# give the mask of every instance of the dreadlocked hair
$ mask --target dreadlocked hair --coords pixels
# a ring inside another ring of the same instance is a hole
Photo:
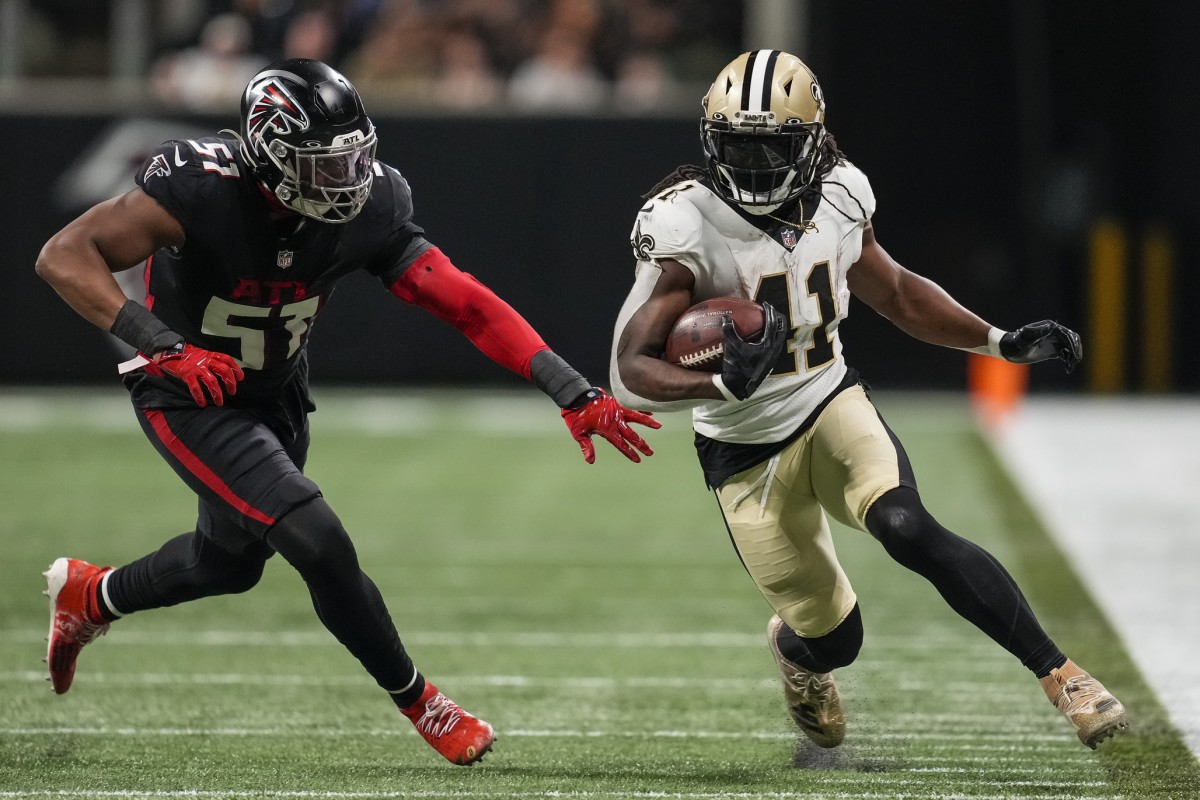
[[[649,200],[668,188],[684,181],[702,179],[709,175],[707,168],[691,164],[686,164],[680,166],[653,186],[649,191],[641,196],[643,200]],[[827,131],[817,157],[815,173],[817,180],[823,179],[837,166],[845,162],[846,157],[839,147],[834,136]]]
[[[700,179],[707,176],[709,172],[706,168],[690,164],[686,164],[678,167],[671,173],[656,184],[646,193],[642,195],[642,199],[649,200],[668,188],[684,181]]]
[[[845,163],[846,157],[839,147],[834,136],[827,130],[816,161],[815,177],[819,180],[825,178],[837,165]]]

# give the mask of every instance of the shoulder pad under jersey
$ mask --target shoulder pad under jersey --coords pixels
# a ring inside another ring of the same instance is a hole
[[[671,258],[688,262],[696,260],[688,255],[694,254],[700,242],[704,216],[691,200],[691,194],[708,191],[696,181],[684,181],[652,198],[638,212],[630,240],[635,256],[641,261],[654,261],[659,258]]]
[[[239,158],[236,140],[214,136],[195,139],[166,141],[157,147],[145,161],[135,176],[135,182],[186,227],[192,222],[193,211],[213,199],[223,204],[229,192],[235,192],[246,167]]]
[[[410,185],[399,171],[383,162],[376,160],[373,165],[374,178],[370,196],[360,215],[369,218],[377,218],[381,220],[389,220],[392,225],[404,225],[410,222],[414,215],[413,201]]]
[[[876,204],[875,196],[867,176],[858,168],[848,161],[835,167],[821,182],[822,200],[830,203],[847,216],[864,223],[873,216]]]
[[[206,174],[221,178],[241,178],[244,167],[238,156],[236,140],[219,137],[205,137],[200,139],[169,140],[159,145],[145,161],[135,176],[137,184],[146,188],[157,179],[187,180],[200,178]]]

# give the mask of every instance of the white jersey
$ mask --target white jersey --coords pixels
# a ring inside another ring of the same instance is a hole
[[[695,431],[714,440],[745,444],[766,444],[780,441],[795,431],[847,374],[837,327],[849,312],[848,270],[861,254],[863,229],[874,212],[875,198],[865,174],[846,162],[832,170],[821,183],[821,199],[814,209],[807,200],[804,217],[813,223],[805,230],[776,224],[769,233],[747,221],[715,193],[696,180],[683,181],[657,195],[640,210],[630,239],[638,259],[633,287],[617,318],[609,380],[617,399],[629,407],[652,410],[676,410],[691,406]],[[673,259],[685,265],[695,276],[694,302],[725,295],[766,301],[787,318],[792,332],[776,369],[748,400],[659,403],[638,397],[626,389],[617,370],[616,345],[628,320],[649,296],[661,272],[658,259]]]

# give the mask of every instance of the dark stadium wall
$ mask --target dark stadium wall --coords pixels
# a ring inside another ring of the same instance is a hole
[[[1190,100],[1200,76],[1190,63],[1184,4],[1150,4],[1131,17],[1116,0],[1056,4],[1021,2],[973,7],[968,18],[954,2],[925,4],[945,13],[912,14],[908,6],[850,1],[812,5],[811,61],[830,102],[827,123],[849,157],[870,176],[879,204],[874,221],[880,242],[899,261],[939,282],[966,305],[1003,328],[1051,316],[1081,331],[1085,344],[1085,368],[1068,377],[1051,364],[1035,369],[1034,391],[1088,389],[1088,344],[1098,341],[1096,323],[1117,329],[1118,358],[1128,362],[1129,390],[1136,390],[1146,317],[1139,250],[1144,230],[1164,229],[1174,247],[1175,271],[1163,313],[1172,313],[1170,383],[1174,389],[1200,389],[1200,321],[1184,313],[1197,293],[1200,271],[1185,268],[1197,258],[1196,198],[1200,150],[1190,143],[1200,112]],[[699,160],[698,99],[695,118],[403,117],[377,113],[380,158],[398,167],[412,183],[418,222],[460,267],[477,275],[528,318],[555,349],[598,382],[605,382],[612,324],[633,274],[628,235],[643,192],[678,164]],[[32,271],[40,244],[87,205],[128,187],[145,150],[172,135],[196,136],[228,126],[232,119],[168,119],[0,114],[7,139],[25,144],[0,175],[0,242],[5,259],[7,313],[0,315],[0,383],[113,382],[115,358],[106,336],[77,318]],[[315,382],[517,385],[518,380],[492,364],[444,324],[393,299],[372,280],[359,276],[338,288],[309,343]],[[875,387],[959,389],[966,383],[964,354],[914,342],[856,301],[842,332],[849,359]],[[1125,309],[1116,320],[1089,317],[1089,234],[1097,221],[1110,220],[1129,238],[1128,284],[1114,288]],[[1089,35],[1080,36],[1075,22],[1083,9],[1089,14]]]
[[[399,167],[412,186],[418,224],[462,268],[476,275],[530,320],[552,347],[598,382],[605,382],[613,322],[632,278],[633,259],[627,239],[643,193],[681,162],[698,162],[699,140],[696,120],[598,119],[378,119],[380,158]],[[193,136],[225,126],[227,120],[135,121],[89,117],[15,117],[1,120],[18,140],[38,142],[38,158],[13,161],[4,183],[21,189],[0,196],[9,290],[19,299],[0,320],[0,334],[6,343],[0,358],[2,381],[43,383],[115,381],[115,355],[106,336],[77,318],[31,269],[42,242],[89,204],[129,186],[145,151],[170,136]],[[313,330],[309,345],[315,381],[391,384],[516,383],[516,379],[484,358],[462,336],[424,312],[396,300],[365,274],[340,285]],[[964,379],[962,354],[914,345],[863,306],[853,310],[845,337],[855,343],[852,362],[880,385],[960,387]],[[897,253],[928,251],[921,239],[941,234],[925,220],[933,206],[911,207],[895,163],[879,158],[879,168],[863,165],[899,207],[887,214],[886,240]],[[953,262],[946,281],[967,300],[985,300]],[[959,199],[942,198],[945,213],[958,213]],[[924,265],[936,269],[950,256],[941,245],[943,259]]]

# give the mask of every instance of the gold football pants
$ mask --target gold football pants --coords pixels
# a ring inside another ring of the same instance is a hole
[[[865,518],[870,507],[881,495],[900,485],[900,459],[896,445],[862,387],[855,385],[839,393],[819,416],[814,425],[787,448],[770,459],[730,478],[716,492],[734,543],[749,574],[776,613],[801,637],[818,637],[829,633],[847,617],[857,598],[837,558],[825,512],[846,525],[866,532]]]

